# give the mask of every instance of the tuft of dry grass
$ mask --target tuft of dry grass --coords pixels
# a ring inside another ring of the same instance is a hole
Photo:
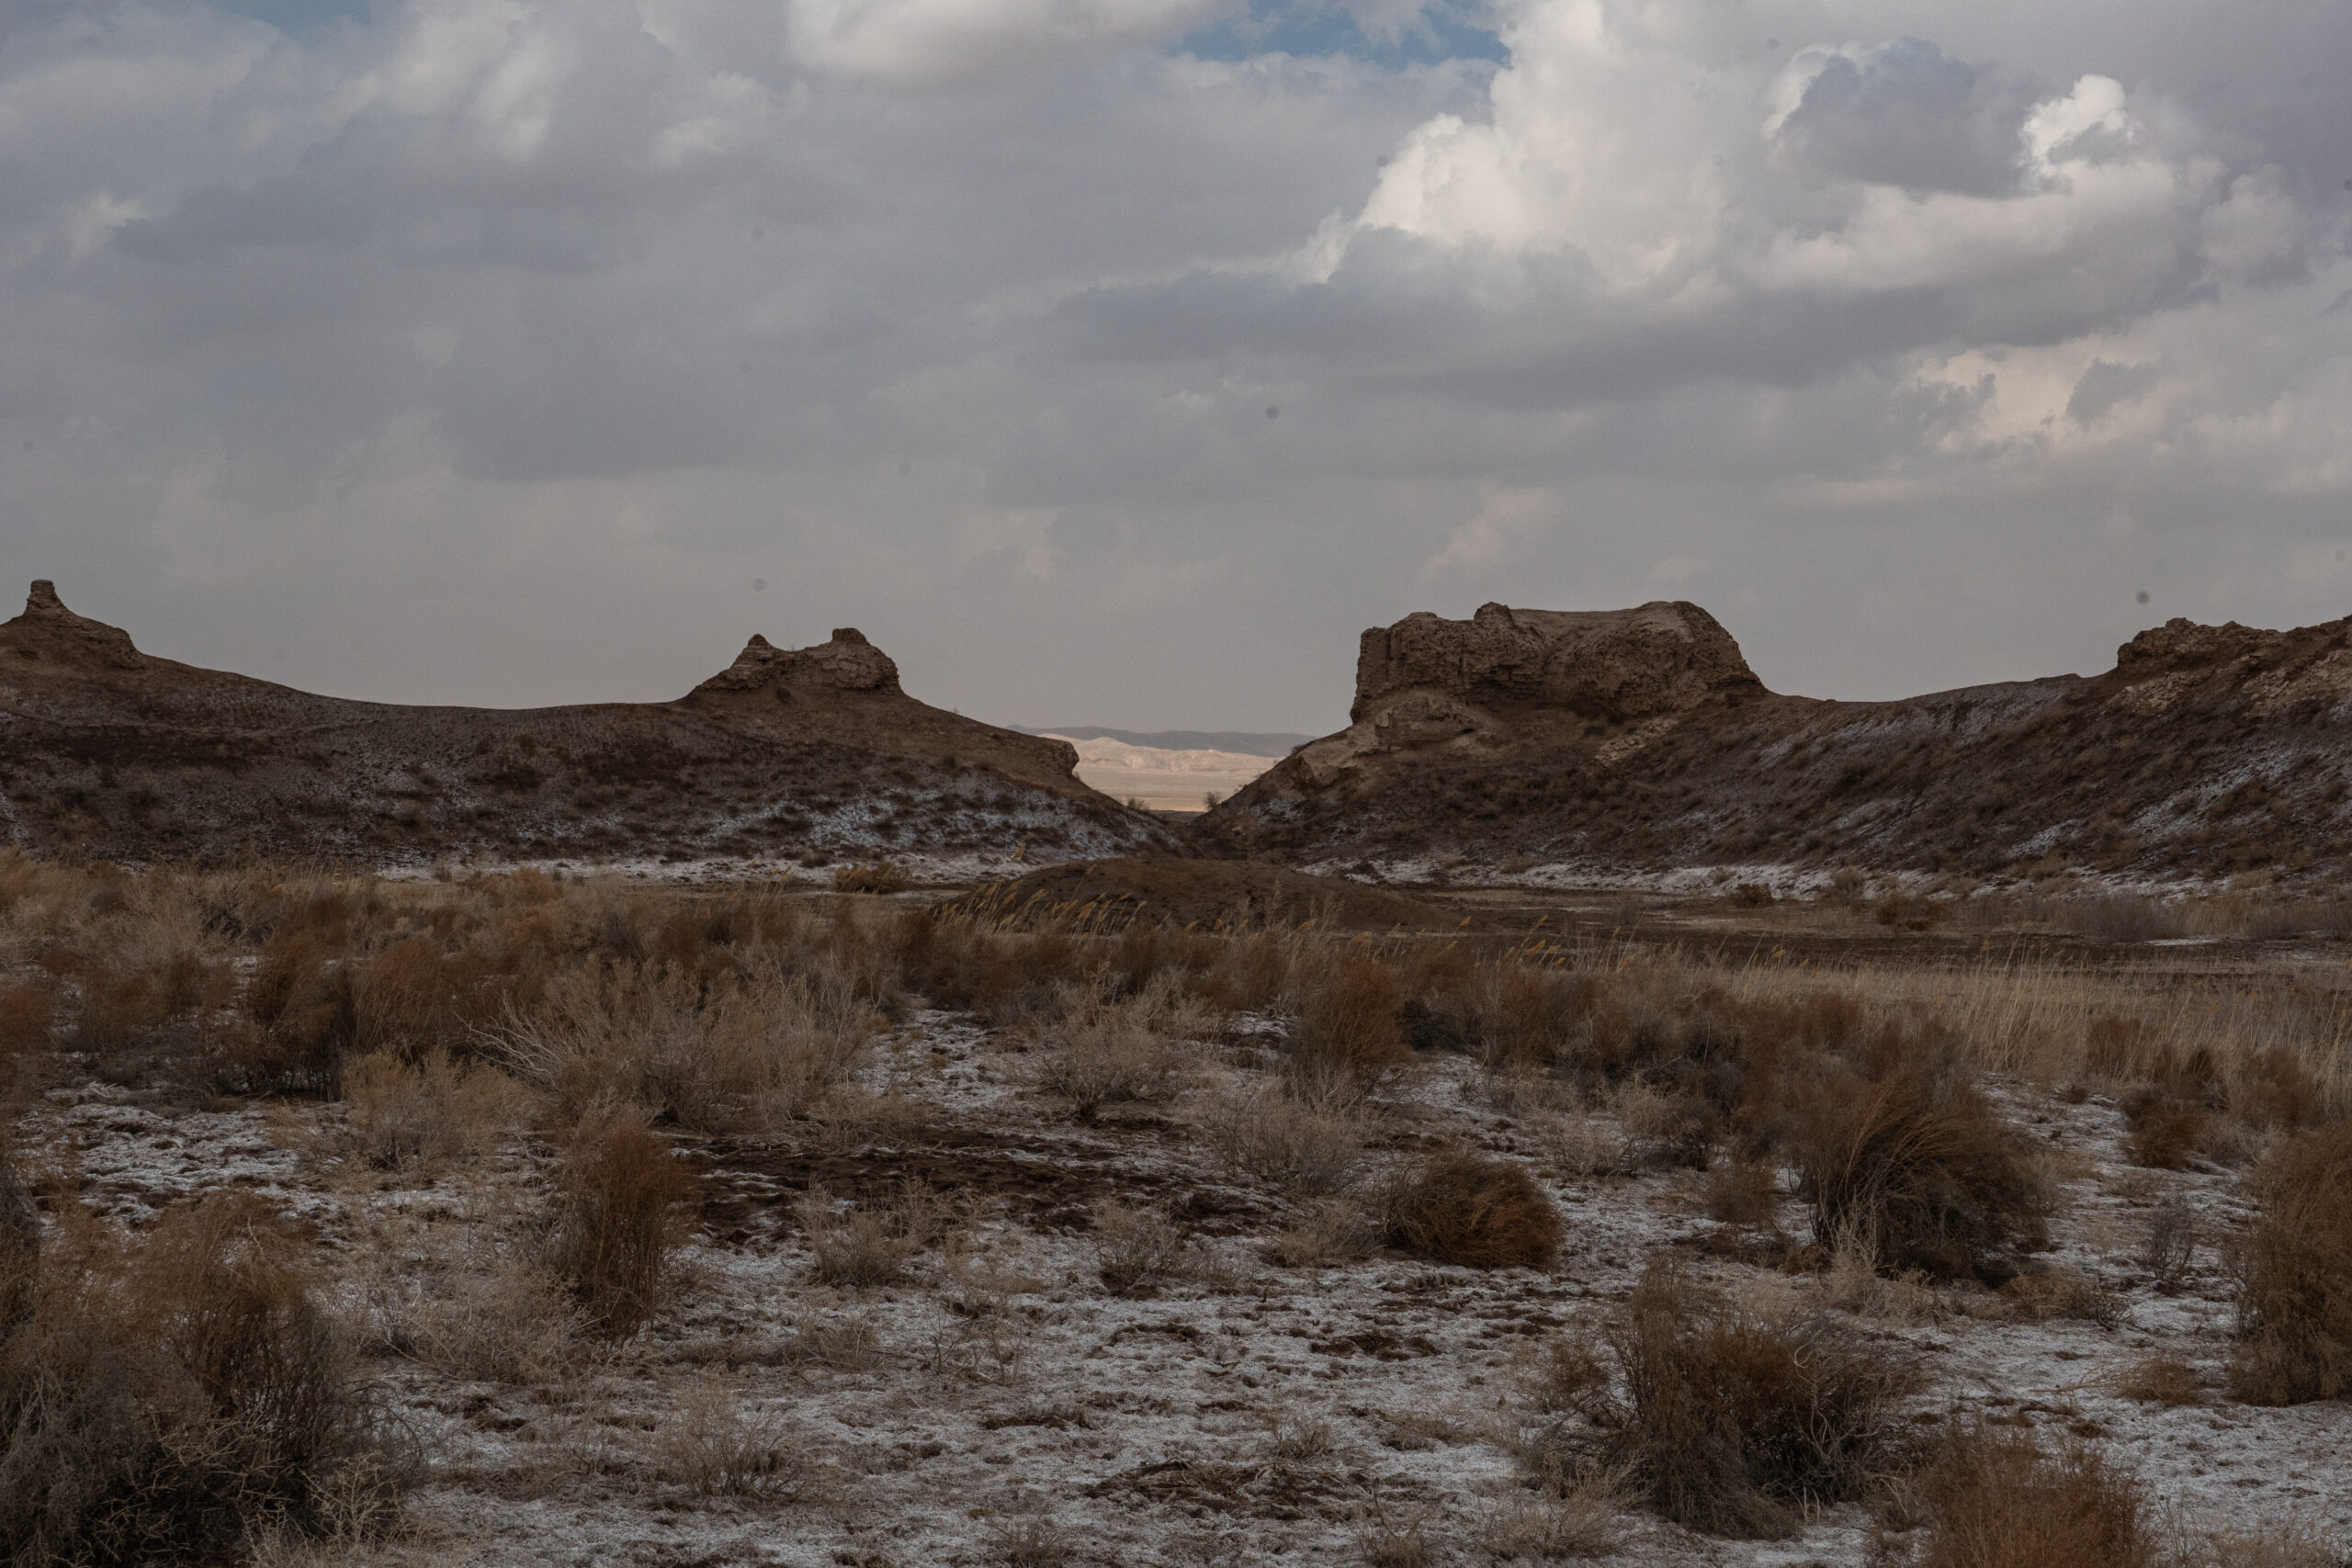
[[[828,962],[795,975],[772,964],[714,977],[673,961],[647,961],[578,971],[557,977],[534,1010],[511,1013],[483,1038],[515,1075],[554,1097],[559,1115],[576,1119],[605,1106],[627,1104],[697,1132],[767,1131],[812,1111],[826,1094],[846,1080],[880,1021],[848,968]]]
[[[1204,1116],[1204,1131],[1214,1152],[1234,1169],[1288,1195],[1302,1199],[1342,1191],[1351,1181],[1364,1158],[1361,1118],[1348,1107],[1306,1097],[1295,1085],[1277,1084],[1214,1102]]]
[[[1538,1475],[1558,1488],[1592,1472],[1618,1474],[1664,1517],[1692,1529],[1736,1538],[1774,1539],[1792,1533],[1807,1507],[1860,1497],[1894,1465],[1900,1439],[1897,1404],[1921,1385],[1917,1367],[1823,1316],[1783,1317],[1710,1295],[1669,1265],[1654,1265],[1642,1276],[1623,1313],[1590,1341],[1572,1340],[1557,1348],[1540,1386],[1539,1403],[1562,1412],[1528,1451]]]
[[[669,1148],[633,1110],[615,1110],[582,1123],[569,1139],[558,1181],[559,1223],[556,1236],[557,1263],[594,1327],[607,1337],[623,1338],[635,1332],[658,1306],[669,1254],[677,1242],[695,1182]]]
[[[2262,1163],[2250,1182],[2262,1205],[2257,1221],[2233,1258],[2241,1343],[2230,1367],[2233,1391],[2250,1404],[2277,1405],[2335,1398],[2352,1391],[2352,1120],[2281,1143]]]
[[[1092,1219],[1098,1277],[1105,1287],[1117,1294],[1134,1294],[1192,1273],[1195,1251],[1166,1215],[1156,1209],[1105,1199],[1094,1206]]]
[[[1195,1055],[1186,1041],[1204,1030],[1206,1019],[1197,1006],[1185,1003],[1165,984],[1156,984],[1138,997],[1112,998],[1099,983],[1084,987],[1066,1004],[1063,1019],[1045,1032],[1045,1059],[1037,1076],[1040,1088],[1069,1100],[1080,1118],[1091,1118],[1104,1104],[1167,1102],[1185,1087]]]
[[[1436,1155],[1402,1178],[1389,1194],[1386,1236],[1393,1245],[1417,1255],[1471,1268],[1548,1268],[1555,1256],[1563,1228],[1556,1207],[1521,1164],[1465,1153]]]
[[[2118,1395],[2139,1402],[2176,1407],[2203,1404],[2205,1396],[2202,1380],[2192,1366],[2174,1356],[2152,1354],[2136,1359],[2117,1371],[2110,1382]]]
[[[354,1156],[378,1168],[431,1168],[480,1154],[526,1112],[529,1097],[513,1078],[487,1065],[458,1062],[436,1047],[412,1063],[387,1050],[363,1055],[344,1069],[342,1088],[345,1105],[345,1133]]]
[[[1929,1523],[1919,1568],[2153,1568],[2159,1559],[2138,1488],[2130,1476],[2110,1467],[2096,1449],[2078,1444],[2045,1453],[2030,1429],[1974,1424],[1956,1432],[1917,1483]]]
[[[1844,1234],[1866,1237],[1882,1268],[1939,1278],[1997,1278],[2009,1270],[2008,1255],[2043,1243],[2047,1201],[2042,1182],[2018,1135],[2001,1120],[1956,1062],[1913,1058],[1880,1063],[1875,1074],[1832,1073],[1804,1086],[1795,1097],[1785,1144],[1800,1175],[1799,1196],[1812,1206],[1814,1235],[1825,1247]]]
[[[909,1179],[886,1200],[864,1203],[840,1204],[820,1188],[811,1187],[796,1210],[814,1259],[814,1275],[820,1283],[873,1289],[900,1280],[915,1257],[942,1235],[945,1217],[941,1201],[922,1183]]]
[[[1351,946],[1338,950],[1321,971],[1305,982],[1298,1017],[1291,1037],[1292,1065],[1311,1077],[1340,1077],[1368,1089],[1396,1072],[1413,1059],[1401,1021],[1405,996],[1396,967],[1375,953]]]
[[[846,894],[889,895],[902,891],[910,883],[905,870],[896,863],[883,862],[870,864],[838,866],[832,872],[831,884],[835,892]]]

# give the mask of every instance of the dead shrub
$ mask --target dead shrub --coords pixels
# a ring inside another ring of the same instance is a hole
[[[890,895],[903,890],[908,885],[909,879],[903,868],[895,863],[885,862],[870,864],[839,866],[833,871],[831,881],[834,891],[845,894]]]
[[[569,1139],[558,1181],[559,1217],[554,1247],[558,1265],[596,1332],[616,1339],[631,1335],[657,1307],[669,1253],[680,1238],[685,1206],[694,1190],[693,1179],[635,1111],[616,1109],[582,1123]]]
[[[1556,1207],[1520,1163],[1464,1153],[1451,1153],[1430,1158],[1400,1181],[1389,1196],[1386,1235],[1391,1244],[1419,1256],[1472,1268],[1549,1268],[1556,1253],[1563,1228]]]
[[[764,1130],[807,1112],[846,1078],[881,1021],[860,997],[849,971],[829,963],[797,975],[771,966],[713,977],[673,963],[650,962],[569,974],[550,985],[543,1000],[528,1013],[512,1013],[484,1036],[487,1046],[520,1077],[554,1095],[560,1115],[577,1118],[605,1105],[630,1104],[698,1132]]]
[[[1136,998],[1113,999],[1099,984],[1081,989],[1068,1005],[1062,1022],[1046,1032],[1046,1058],[1037,1077],[1040,1088],[1069,1100],[1080,1118],[1091,1118],[1103,1104],[1166,1102],[1183,1088],[1193,1057],[1181,1035],[1197,1032],[1205,1024],[1195,1010],[1179,1005],[1167,985],[1156,985]]]
[[[2273,1405],[2335,1398],[2352,1391],[2352,1120],[2283,1142],[2257,1168],[2250,1184],[2262,1204],[2256,1224],[2233,1258],[2241,1342],[2231,1367],[2232,1389],[2247,1403]]]
[[[1107,1200],[1095,1204],[1092,1214],[1098,1277],[1105,1287],[1117,1294],[1133,1294],[1187,1275],[1193,1261],[1193,1249],[1165,1214],[1155,1209]]]
[[[799,1501],[809,1486],[813,1466],[775,1412],[747,1404],[742,1387],[707,1374],[682,1397],[675,1417],[662,1426],[654,1440],[654,1457],[660,1475],[699,1498],[725,1497]]]
[[[1974,1276],[1994,1283],[2014,1270],[2007,1255],[2044,1245],[2047,1201],[2042,1182],[2020,1141],[1953,1062],[1948,1058],[1883,1064],[1873,1076],[1838,1072],[1804,1085],[1792,1106],[1786,1146],[1799,1174],[1799,1196],[1812,1206],[1814,1236],[1826,1247],[1842,1234],[1866,1237],[1881,1269],[1898,1273],[1916,1270],[1936,1280]]]
[[[2177,1289],[2192,1267],[2199,1243],[2199,1227],[2195,1213],[2177,1193],[2159,1203],[2150,1216],[2137,1258],[2160,1291]]]
[[[1823,1316],[1778,1317],[1706,1293],[1669,1265],[1652,1265],[1640,1279],[1623,1314],[1603,1327],[1595,1345],[1572,1343],[1555,1357],[1544,1400],[1565,1413],[1540,1438],[1532,1453],[1538,1473],[1556,1486],[1579,1474],[1619,1473],[1657,1511],[1673,1521],[1716,1535],[1771,1540],[1793,1533],[1806,1507],[1860,1497],[1898,1459],[1897,1404],[1922,1384],[1916,1365]]]
[[[346,1105],[345,1133],[355,1156],[379,1169],[430,1165],[472,1156],[488,1148],[501,1132],[521,1115],[527,1100],[519,1085],[493,1067],[458,1063],[437,1048],[413,1064],[385,1050],[360,1056],[344,1071],[343,1090]]]
[[[796,1209],[813,1258],[818,1282],[869,1289],[898,1281],[916,1255],[941,1235],[944,1216],[937,1198],[922,1183],[910,1179],[887,1200],[861,1204],[839,1204],[820,1187],[812,1187]]]
[[[308,1533],[325,1528],[329,1501],[357,1487],[377,1498],[376,1517],[387,1515],[403,1472],[377,1438],[345,1346],[311,1298],[295,1246],[254,1198],[236,1193],[172,1213],[146,1239],[133,1240],[83,1218],[70,1219],[51,1256],[41,1258],[28,1309],[0,1349],[0,1544],[13,1562],[112,1562],[222,1561],[249,1536],[267,1527]]]
[[[2053,1454],[2042,1451],[2030,1429],[1979,1424],[1959,1429],[1918,1480],[1917,1494],[1928,1519],[1928,1533],[1918,1568],[2153,1568],[2157,1556],[2137,1487],[2130,1477],[2110,1468],[2096,1449],[2075,1443]]]
[[[1412,1060],[1400,1019],[1405,996],[1394,965],[1371,953],[1347,949],[1334,954],[1325,969],[1306,985],[1291,1038],[1291,1065],[1312,1077],[1339,1076],[1370,1089]]]
[[[2321,1528],[2301,1519],[2261,1524],[2251,1529],[2176,1529],[2167,1554],[2167,1568],[2352,1568],[2352,1543],[2332,1539]]]
[[[1204,1118],[1204,1131],[1214,1151],[1232,1168],[1292,1197],[1315,1197],[1340,1191],[1351,1182],[1363,1157],[1360,1118],[1344,1107],[1303,1099],[1293,1086],[1272,1085],[1213,1104]]]
[[[2070,1268],[2052,1267],[2025,1271],[1999,1286],[1999,1293],[2017,1314],[2033,1322],[2069,1319],[2089,1322],[2104,1329],[2112,1329],[2121,1322],[2127,1306],[2118,1293]]]

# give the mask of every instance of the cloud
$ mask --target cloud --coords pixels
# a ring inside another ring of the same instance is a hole
[[[1584,608],[1690,592],[1725,617],[1775,686],[1858,696],[2101,662],[2140,613],[2115,580],[2183,613],[2272,619],[2325,610],[2352,410],[2352,268],[2345,259],[2345,7],[2256,9],[2222,27],[2192,0],[2087,0],[2062,10],[1908,0],[1497,0],[1492,4],[1220,5],[1204,0],[390,0],[320,13],[190,0],[90,0],[0,12],[0,573],[49,577],[161,651],[362,695],[511,702],[674,694],[758,631],[792,642],[856,623],[893,651],[912,690],[986,716],[1308,729],[1343,712],[1355,632],[1418,607],[1463,614],[1485,598]]]

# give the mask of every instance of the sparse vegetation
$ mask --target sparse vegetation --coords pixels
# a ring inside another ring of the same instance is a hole
[[[1561,1414],[1530,1451],[1539,1475],[1558,1489],[1596,1472],[1621,1473],[1666,1517],[1710,1533],[1742,1538],[1778,1538],[1792,1533],[1807,1506],[1860,1497],[1899,1463],[1898,1404],[1922,1385],[1917,1366],[1820,1315],[1782,1316],[1709,1293],[1672,1265],[1653,1265],[1642,1277],[1624,1310],[1588,1340],[1557,1347],[1539,1404]]]
[[[2352,1120],[2283,1144],[2264,1163],[2252,1184],[2263,1205],[2260,1217],[2235,1260],[2242,1343],[2232,1364],[2232,1382],[2240,1397],[2260,1404],[2286,1404],[2337,1397],[2352,1390]]]
[[[1824,1562],[1859,1563],[1810,1523],[1825,1503],[1883,1499],[1884,1560],[1998,1565],[2060,1538],[1969,1530],[1967,1465],[1920,1446],[1932,1432],[2026,1433],[2035,1451],[1967,1463],[2107,1510],[2130,1478],[2067,1482],[2092,1438],[2161,1467],[2166,1410],[2260,1425],[2267,1404],[2343,1393],[2332,1240],[2342,1234],[2345,987],[2329,969],[2062,968],[2038,961],[1827,962],[1807,940],[1973,942],[1989,911],[1939,890],[1935,931],[1887,934],[1860,878],[1828,903],[1691,901],[1705,919],[1751,921],[1792,950],[1721,963],[1608,926],[1508,931],[1315,915],[1158,922],[1125,909],[834,898],[828,889],[662,889],[527,873],[398,882],[260,867],[131,874],[0,857],[0,1047],[20,1132],[21,1180],[0,1184],[0,1318],[12,1366],[61,1368],[0,1448],[0,1515],[29,1495],[53,1541],[76,1540],[67,1437],[131,1410],[183,1461],[237,1467],[201,1507],[179,1480],[138,1483],[163,1559],[243,1554],[266,1568],[395,1557],[410,1429],[439,1479],[407,1507],[533,1508],[560,1532],[571,1497],[718,1550],[749,1510],[811,1505],[793,1523],[844,1561],[1122,1552],[1249,1564],[1268,1529],[1331,1560],[1552,1562],[1679,1551],[1669,1520],[1729,1538],[1798,1532]],[[330,1368],[334,1417],[314,1460],[234,1426],[130,1329],[184,1311],[113,1306],[155,1295],[169,1237],[221,1202],[238,1204],[209,1278],[256,1280],[284,1366]],[[2324,1529],[2263,1518],[2249,1497],[2211,1516],[2134,1517],[2152,1564],[2338,1565]],[[2064,1342],[2097,1421],[1960,1380],[1928,1388],[1892,1336],[1950,1344],[2007,1374]],[[2233,1282],[2242,1336],[2229,1367],[2175,1325]],[[1461,1489],[1462,1460],[1489,1443],[1521,1461],[1520,1491]],[[1637,1272],[1670,1236],[1678,1265]]]
[[[1405,1177],[1389,1197],[1387,1237],[1404,1250],[1441,1261],[1481,1269],[1550,1267],[1558,1247],[1563,1226],[1555,1204],[1520,1164],[1456,1152],[1433,1157]]]

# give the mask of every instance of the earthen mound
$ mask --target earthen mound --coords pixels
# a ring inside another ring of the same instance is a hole
[[[1341,866],[1453,863],[1607,877],[1699,867],[1900,870],[1988,875],[2088,871],[2138,877],[2218,876],[2259,869],[2317,878],[2352,866],[2352,620],[2282,632],[2174,621],[2132,638],[2109,674],[1984,685],[1891,702],[1842,703],[1777,694],[1763,688],[1724,628],[1697,605],[1657,604],[1602,615],[1484,607],[1466,623],[1422,614],[1363,635],[1351,725],[1295,752],[1196,824],[1193,841],[1204,851]]]
[[[907,696],[892,660],[853,628],[810,649],[780,649],[755,635],[730,666],[674,702],[507,710],[410,706],[334,699],[141,653],[124,630],[75,615],[40,581],[22,615],[0,626],[0,844],[136,862],[258,855],[397,865],[459,854],[590,862],[785,857],[808,862],[927,856],[986,863],[1102,854],[1168,844],[1167,829],[1080,782],[1070,745],[972,721]]]
[[[1318,929],[1411,931],[1452,927],[1459,919],[1406,895],[1340,878],[1317,875],[1256,862],[1150,856],[1070,863],[1038,870],[1013,882],[981,889],[948,907],[951,910],[1013,928],[1050,925],[1117,930],[1135,923],[1198,930],[1292,928],[1315,920]]]

